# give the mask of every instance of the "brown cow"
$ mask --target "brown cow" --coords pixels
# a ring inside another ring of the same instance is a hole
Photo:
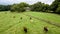
[[[25,33],[27,33],[27,28],[25,27],[23,28]]]
[[[23,17],[19,18],[22,19],[22,18]]]
[[[47,32],[48,30],[48,28],[46,27],[44,27],[44,31]]]
[[[30,16],[30,21],[32,19]]]
[[[12,17],[15,18],[15,16]]]

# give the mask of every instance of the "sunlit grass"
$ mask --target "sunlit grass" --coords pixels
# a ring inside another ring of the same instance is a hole
[[[51,14],[51,15],[49,13],[46,14],[46,13],[39,13],[39,12],[24,12],[24,13],[11,13],[11,12],[8,12],[6,13],[6,12],[0,12],[0,34],[26,34],[23,30],[23,27],[27,27],[27,30],[28,30],[27,34],[60,34],[60,27],[58,27],[54,25],[52,25],[47,23],[46,22],[36,19],[35,18],[31,17],[33,21],[32,22],[30,21],[30,16],[27,16],[23,14],[28,14],[28,15],[36,16],[38,19],[40,16],[41,18],[48,19],[50,20],[51,19],[52,20],[53,19],[54,22],[60,22],[58,21],[60,18],[59,18],[60,16],[59,15]],[[48,27],[48,32],[44,32],[44,26],[47,26]],[[48,14],[50,15],[51,17],[48,16]],[[15,16],[15,18],[12,17]],[[55,18],[58,17],[57,19]],[[22,19],[20,19],[22,17]],[[54,21],[57,20],[57,21]],[[55,17],[55,16],[57,16]],[[48,18],[47,17],[48,17]],[[53,17],[54,17],[54,18]],[[50,18],[50,19],[49,19]],[[58,18],[59,18],[59,19]],[[55,20],[54,19],[55,19]]]

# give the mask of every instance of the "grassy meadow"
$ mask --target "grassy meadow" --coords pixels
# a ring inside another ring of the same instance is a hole
[[[60,34],[60,15],[57,15],[57,14],[51,14],[51,13],[43,13],[43,12],[23,12],[23,13],[15,13],[16,12],[12,13],[12,12],[9,12],[9,11],[7,12],[6,10],[5,12],[0,12],[0,34]],[[48,27],[48,32],[46,32],[44,31],[44,26],[47,26]],[[28,32],[26,33],[24,32],[23,27],[27,27]],[[45,20],[51,22],[51,24],[50,24],[44,21]],[[30,17],[33,18],[30,20]],[[23,18],[21,19],[21,17]],[[31,21],[31,20],[33,20]],[[57,25],[56,25],[57,24]]]

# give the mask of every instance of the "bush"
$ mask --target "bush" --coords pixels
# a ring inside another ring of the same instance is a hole
[[[26,3],[22,2],[19,4],[13,4],[11,8],[11,11],[14,12],[14,11],[17,12],[15,11],[20,12],[24,12],[26,10],[23,8],[30,6]]]
[[[56,13],[59,13],[60,15],[60,7],[58,7],[56,11]]]

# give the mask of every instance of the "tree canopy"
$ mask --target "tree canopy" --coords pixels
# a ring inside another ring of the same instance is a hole
[[[0,11],[6,11],[10,10],[11,5],[0,5]]]
[[[50,9],[51,10],[55,12],[53,13],[60,13],[59,11],[60,11],[59,7],[60,9],[60,0],[56,0],[51,4]]]
[[[46,12],[51,12],[52,11],[54,13],[60,13],[60,0],[56,0],[50,5],[46,4],[39,2],[38,2],[34,4],[30,5],[24,2],[19,3],[19,4],[7,5],[0,5],[0,11],[7,11],[11,10],[11,12],[23,12],[27,9],[29,8],[31,11],[41,12],[39,11]]]
[[[24,8],[29,6],[29,4],[23,2],[21,3],[12,5],[11,10],[12,11],[24,12],[26,10]]]

